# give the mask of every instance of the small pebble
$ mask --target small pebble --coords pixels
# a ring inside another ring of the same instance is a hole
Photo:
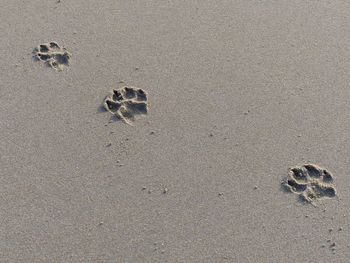
[[[113,144],[111,143],[109,143],[105,146],[108,147],[109,147]]]
[[[222,193],[217,194],[220,196],[223,196],[225,194],[221,192]]]
[[[164,187],[163,194],[165,194],[169,191],[167,190],[169,189],[165,188]]]

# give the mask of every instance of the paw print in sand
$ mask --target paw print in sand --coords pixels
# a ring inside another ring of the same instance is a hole
[[[142,89],[134,87],[129,86],[125,86],[119,89],[114,89],[104,100],[103,105],[106,110],[114,115],[117,119],[121,119],[126,123],[131,125],[134,120],[136,115],[143,115],[147,114],[148,110],[148,105],[147,96],[146,92]]]
[[[60,47],[56,42],[51,42],[49,43],[45,43],[40,45],[34,49],[33,53],[33,57],[36,59],[44,62],[49,66],[59,71],[61,71],[64,67],[69,65],[69,61],[71,57],[71,55],[64,47]]]
[[[323,198],[331,198],[336,196],[336,189],[334,183],[334,177],[329,171],[314,164],[307,164],[291,168],[287,177],[283,182],[286,189],[293,193],[298,194],[301,200],[311,203],[313,203],[317,200]]]

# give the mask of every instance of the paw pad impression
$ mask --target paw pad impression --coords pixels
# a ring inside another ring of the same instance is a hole
[[[114,89],[104,100],[103,105],[106,110],[111,113],[119,119],[123,120],[126,124],[131,124],[131,122],[135,120],[135,115],[143,115],[147,114],[148,110],[148,106],[147,93],[142,89],[134,87],[129,86],[125,86],[118,89]]]
[[[289,191],[298,195],[302,200],[307,202],[312,203],[317,200],[323,198],[331,198],[336,196],[336,189],[334,183],[334,177],[329,171],[314,164],[307,164],[291,168],[287,177],[283,182],[283,184]]]
[[[71,57],[71,55],[64,47],[60,47],[56,42],[48,42],[50,43],[45,43],[40,45],[34,49],[33,53],[33,57],[45,63],[49,66],[57,70],[61,71],[64,67],[69,65],[69,61]]]

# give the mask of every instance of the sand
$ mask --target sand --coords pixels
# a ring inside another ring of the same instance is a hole
[[[0,11],[0,144],[1,149],[0,168],[0,256],[1,262],[272,262],[348,262],[350,258],[350,178],[349,174],[350,160],[350,48],[350,4],[346,1],[316,1],[294,0],[290,1],[204,0],[183,1],[151,0],[69,0],[2,0]],[[316,206],[299,202],[297,196],[282,190],[281,183],[288,175],[289,168],[313,162],[333,173],[338,197],[319,200]],[[133,121],[133,126],[119,121],[111,121],[112,113],[101,110],[103,98],[122,81],[148,92],[148,114]],[[55,41],[71,53],[70,65],[58,71],[32,59],[32,50],[40,44]]]

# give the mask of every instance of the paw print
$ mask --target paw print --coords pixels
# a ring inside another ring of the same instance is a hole
[[[331,198],[336,196],[336,189],[333,183],[334,181],[333,175],[325,169],[313,164],[307,164],[291,168],[287,177],[283,184],[286,188],[288,190],[293,193],[298,194],[302,200],[307,202],[312,203],[318,199],[323,198]]]
[[[69,65],[69,61],[71,57],[71,55],[64,47],[60,47],[56,42],[49,42],[51,43],[47,43],[39,45],[38,47],[34,49],[33,53],[33,57],[36,59],[44,62],[49,66],[59,71],[61,71],[64,67]]]
[[[134,87],[129,86],[125,86],[119,89],[114,89],[104,100],[103,105],[105,109],[119,119],[123,120],[126,123],[131,125],[134,120],[136,115],[143,115],[147,114],[148,110],[148,105],[147,96],[146,92],[142,89]]]

